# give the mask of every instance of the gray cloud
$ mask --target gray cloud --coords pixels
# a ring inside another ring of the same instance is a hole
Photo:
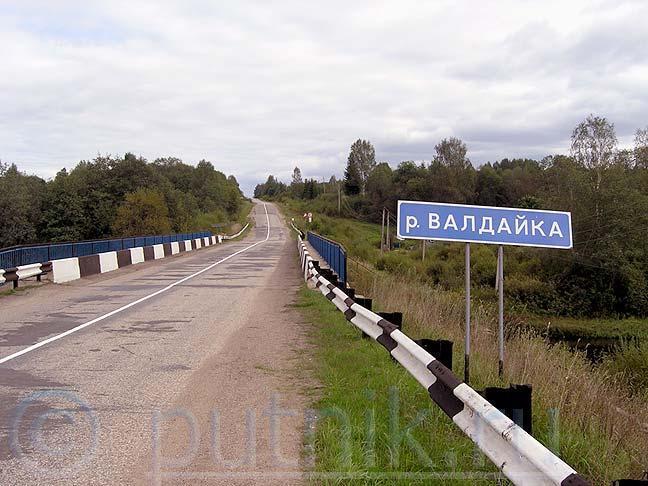
[[[540,156],[566,150],[572,127],[592,111],[614,121],[622,141],[629,141],[635,129],[648,123],[648,57],[648,7],[641,1],[522,2],[511,0],[487,4],[483,2],[331,2],[309,5],[291,0],[280,2],[125,1],[89,2],[27,0],[16,6],[0,6],[0,41],[3,46],[2,63],[5,74],[0,80],[0,158],[44,176],[51,176],[60,168],[101,153],[135,152],[149,158],[175,154],[190,163],[207,157],[226,173],[234,173],[247,191],[271,173],[287,180],[295,164],[300,166],[305,176],[319,178],[342,174],[349,145],[359,137],[371,139],[380,159],[395,164],[403,160],[430,160],[437,140],[454,134],[467,142],[471,159],[477,164],[509,156]]]

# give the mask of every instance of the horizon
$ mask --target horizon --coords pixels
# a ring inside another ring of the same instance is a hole
[[[395,166],[404,160],[428,161],[440,139],[455,136],[467,143],[469,157],[475,167],[504,158],[533,158],[568,152],[571,130],[591,113],[614,122],[621,147],[630,147],[635,130],[646,127],[648,56],[642,46],[648,42],[648,30],[637,19],[648,18],[648,5],[638,1],[545,2],[541,5],[508,1],[486,8],[476,1],[458,5],[446,1],[428,5],[334,3],[305,10],[293,1],[271,6],[249,1],[225,6],[170,1],[79,5],[66,0],[55,5],[39,0],[0,6],[5,69],[14,75],[3,80],[0,140],[0,160],[17,165],[23,171],[46,178],[100,154],[122,154],[128,151],[150,160],[173,155],[194,166],[200,159],[210,160],[218,170],[236,177],[246,195],[269,174],[286,181],[295,165],[308,177],[319,179],[342,175],[351,143],[358,138],[370,140],[376,149],[376,160]]]

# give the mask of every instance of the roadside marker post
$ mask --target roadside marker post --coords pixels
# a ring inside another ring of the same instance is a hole
[[[470,243],[498,244],[497,280],[498,300],[498,334],[499,376],[503,378],[504,364],[504,317],[503,282],[504,278],[503,261],[503,245],[524,246],[563,249],[571,249],[573,245],[571,213],[567,212],[517,208],[482,206],[416,201],[398,201],[397,222],[397,238],[402,239],[432,240],[465,243],[465,293],[466,297],[465,316],[465,365],[464,376],[465,382],[469,384],[471,315],[470,298]]]

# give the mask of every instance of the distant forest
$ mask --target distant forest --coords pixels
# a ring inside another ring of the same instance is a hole
[[[574,238],[574,249],[570,251],[524,249],[506,250],[511,259],[507,291],[534,310],[564,315],[587,315],[648,316],[648,128],[637,130],[633,149],[619,149],[614,127],[607,119],[591,115],[572,131],[570,154],[548,156],[541,160],[507,158],[475,168],[468,158],[466,144],[457,138],[444,139],[437,144],[430,162],[403,161],[394,170],[388,163],[376,163],[374,147],[366,140],[357,140],[351,147],[343,180],[337,181],[333,176],[329,181],[302,180],[301,170],[295,168],[291,184],[285,184],[272,176],[255,188],[255,196],[276,199],[289,198],[308,201],[312,211],[338,216],[338,190],[345,194],[341,215],[380,224],[383,206],[395,213],[397,200],[401,199],[572,211]],[[435,245],[438,249],[425,272],[426,278],[433,283],[455,288],[462,282],[451,277],[462,271],[460,255],[448,254],[447,246]],[[495,270],[485,274],[483,285],[491,285]]]
[[[63,169],[50,181],[21,172],[15,164],[0,163],[0,248],[21,244],[64,241],[150,234],[162,234],[212,229],[211,224],[231,221],[237,214],[241,204],[242,193],[234,176],[227,177],[207,161],[201,161],[195,166],[189,165],[176,158],[160,158],[151,163],[128,152],[124,157],[98,157],[91,161],[81,161],[70,171]]]

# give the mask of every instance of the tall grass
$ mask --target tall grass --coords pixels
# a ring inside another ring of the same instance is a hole
[[[608,357],[603,364],[610,372],[619,377],[628,385],[635,394],[644,396],[648,400],[648,341],[624,340],[613,357]]]
[[[504,381],[499,382],[497,367],[498,360],[495,318],[491,306],[474,301],[472,313],[471,385],[476,388],[499,383],[528,383],[533,384],[534,416],[534,436],[556,451],[570,464],[598,485],[615,479],[640,476],[648,467],[648,405],[641,396],[632,395],[619,375],[604,367],[595,367],[582,354],[572,352],[562,344],[552,345],[528,331],[511,332],[508,337]],[[352,265],[351,274],[355,286],[372,297],[380,310],[404,312],[404,331],[413,338],[429,337],[451,339],[455,344],[455,372],[460,375],[463,371],[464,307],[463,296],[395,275],[383,272],[376,274]],[[559,420],[558,436],[553,424]]]

